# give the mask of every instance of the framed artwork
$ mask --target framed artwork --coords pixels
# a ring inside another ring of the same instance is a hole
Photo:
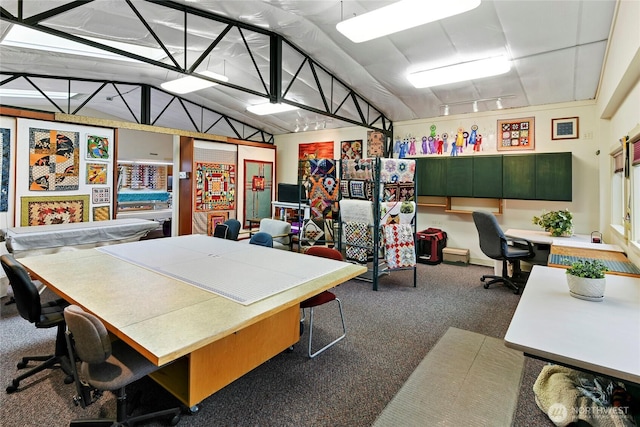
[[[552,140],[571,139],[575,139],[579,138],[579,117],[570,117],[568,118],[562,118],[552,119]]]
[[[235,209],[236,177],[234,164],[218,163],[195,162],[194,166],[195,176],[195,211],[226,210],[231,210]]]
[[[79,132],[49,130],[51,129],[29,128],[29,191],[65,191],[78,190],[79,186]]]
[[[89,221],[89,195],[76,195],[72,196],[27,196],[21,198],[21,226],[47,225],[72,223]]]
[[[108,206],[101,206],[93,207],[93,221],[103,221],[110,220],[110,206],[106,205]]]
[[[209,213],[207,216],[207,235],[212,236],[216,226],[225,222],[228,218],[228,212],[216,212],[214,213]]]
[[[97,184],[107,184],[107,163],[86,163],[86,184],[92,185]]]
[[[9,173],[10,151],[10,129],[2,128],[0,130],[0,212],[7,212],[8,208]]]
[[[110,187],[97,187],[92,189],[92,204],[99,204],[110,203]]]
[[[271,217],[272,208],[273,170],[273,163],[254,160],[244,160],[244,171],[245,175],[244,180],[244,220],[243,227],[249,227],[249,219],[258,219]]]
[[[497,151],[516,150],[531,150],[535,149],[535,125],[533,117],[526,118],[503,120],[499,120],[497,126]]]
[[[109,142],[107,137],[95,135],[87,134],[86,138],[87,140],[87,151],[86,158],[90,159],[109,160]]]

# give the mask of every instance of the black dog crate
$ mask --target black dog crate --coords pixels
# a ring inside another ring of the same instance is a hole
[[[417,249],[417,262],[434,265],[443,262],[443,250],[446,246],[447,238],[446,232],[440,229],[434,228],[428,228],[428,229],[420,231],[416,233]]]

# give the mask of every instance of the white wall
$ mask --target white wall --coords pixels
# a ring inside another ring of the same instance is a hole
[[[127,129],[120,129],[118,132],[118,160],[142,160],[173,161],[173,135],[156,133]]]

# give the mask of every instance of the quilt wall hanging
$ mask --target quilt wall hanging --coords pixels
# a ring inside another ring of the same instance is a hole
[[[383,133],[378,131],[367,131],[367,157],[383,157],[385,150],[384,144],[385,138]]]
[[[363,146],[362,140],[354,140],[350,141],[341,141],[341,159],[361,159],[363,152],[362,148]]]
[[[110,214],[110,206],[96,206],[98,207],[93,207],[93,221],[104,221],[109,220],[111,219]]]
[[[497,126],[497,151],[510,150],[531,150],[535,149],[535,125],[533,116],[528,118],[503,120],[499,120]]]
[[[334,144],[333,140],[328,142],[320,142],[299,144],[299,152],[298,156],[299,164],[299,171],[298,176],[301,181],[306,181],[311,172],[311,166],[309,161],[315,159],[334,159]]]
[[[223,224],[228,218],[228,212],[217,212],[213,213],[207,213],[207,235],[213,236],[215,228],[218,224]]]
[[[108,137],[88,134],[86,137],[87,143],[87,159],[108,160],[109,158],[109,144]]]
[[[273,179],[273,163],[269,162],[250,160],[244,160],[244,227],[249,227],[248,219],[261,218],[271,218]]]
[[[222,163],[215,163],[195,162],[194,166],[195,176],[195,211],[226,210],[231,210],[235,209],[236,176],[235,165]]]
[[[79,132],[54,130],[37,128],[29,128],[29,191],[67,191],[78,190],[79,186]]]
[[[107,177],[108,163],[86,163],[86,183],[91,185],[96,184],[107,184]]]
[[[49,225],[82,222],[88,222],[90,205],[89,195],[74,195],[72,196],[29,196],[21,198],[21,226]]]
[[[10,158],[10,129],[0,128],[0,212],[7,212],[8,208],[8,198]]]

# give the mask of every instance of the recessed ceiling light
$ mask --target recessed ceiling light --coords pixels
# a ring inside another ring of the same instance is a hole
[[[168,91],[180,94],[188,93],[218,85],[218,84],[198,77],[194,75],[192,75],[165,82],[161,84],[162,88]],[[218,80],[226,82],[228,81],[228,77],[209,71],[204,71],[196,73],[208,77]]]
[[[434,69],[419,71],[408,74],[407,79],[417,88],[423,88],[437,86],[456,82],[472,80],[502,74],[507,72],[511,69],[511,64],[504,55],[490,58],[462,63]]]
[[[247,111],[257,115],[262,115],[275,114],[288,111],[292,111],[298,109],[298,107],[287,104],[275,103],[264,103],[262,104],[251,105],[247,107]]]
[[[402,0],[397,2],[358,16],[339,22],[336,26],[337,30],[355,43],[363,42],[428,23],[471,10],[480,5],[481,0]]]

